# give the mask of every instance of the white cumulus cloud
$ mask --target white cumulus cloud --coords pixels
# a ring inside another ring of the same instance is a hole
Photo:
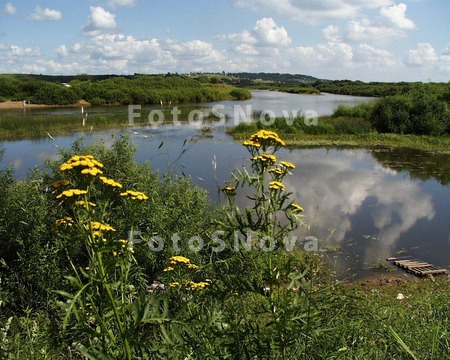
[[[333,25],[329,25],[329,26],[323,29],[322,32],[323,35],[326,40],[331,41],[340,41],[339,30],[339,29],[337,26]]]
[[[55,50],[58,55],[62,57],[64,57],[68,56],[68,50],[65,44],[60,45],[56,50]]]
[[[404,3],[400,3],[400,4],[389,7],[383,7],[380,11],[380,15],[381,19],[385,21],[392,26],[401,29],[410,30],[416,27],[412,20],[406,18],[406,14],[405,14],[407,7]]]
[[[355,60],[359,65],[359,66],[368,68],[372,70],[377,69],[382,69],[391,68],[400,65],[399,61],[395,59],[394,55],[390,52],[384,49],[377,48],[368,44],[359,44],[355,51]]]
[[[63,17],[60,11],[47,8],[43,9],[38,6],[35,9],[34,13],[31,15],[31,19],[38,21],[51,20],[59,20]]]
[[[419,43],[416,49],[410,50],[406,60],[407,65],[414,66],[425,66],[430,65],[434,63],[438,60],[438,57],[435,50],[430,43]]]
[[[113,8],[124,7],[128,6],[132,6],[136,5],[137,1],[135,0],[109,0],[108,3],[109,6]]]
[[[11,45],[10,48],[10,53],[11,55],[16,57],[33,56],[38,56],[40,55],[40,51],[38,48],[34,49],[30,47],[23,47],[15,45]]]
[[[280,45],[285,46],[290,44],[291,40],[287,32],[284,27],[280,27],[276,25],[275,21],[271,18],[262,18],[256,22],[253,32],[255,36],[258,40],[260,44],[265,45]]]
[[[13,15],[17,13],[17,9],[15,8],[11,2],[7,2],[5,6],[5,10],[4,10],[6,14],[11,15]]]
[[[234,0],[235,4],[240,7],[246,7],[264,14],[277,14],[283,17],[302,21],[314,24],[333,19],[340,19],[351,18],[357,15],[362,8],[376,8],[393,4],[391,0],[316,0],[312,1],[296,0]]]
[[[83,28],[84,33],[87,35],[94,36],[99,34],[100,30],[111,29],[116,27],[115,15],[107,11],[101,7],[90,7],[90,13],[89,22]]]
[[[367,19],[363,19],[362,21],[353,20],[348,22],[347,27],[347,36],[350,40],[359,42],[362,41],[372,41],[378,43],[385,43],[392,40],[392,39],[405,37],[406,36],[405,32],[400,29],[396,28],[375,25]]]
[[[235,44],[232,48],[239,53],[246,54],[244,53],[255,55],[260,52],[254,47],[272,47],[276,52],[276,48],[282,46],[287,46],[291,43],[291,39],[283,26],[278,26],[273,19],[269,17],[270,18],[262,18],[258,20],[251,31],[245,30],[239,33],[235,33],[217,36],[219,40],[231,42]]]

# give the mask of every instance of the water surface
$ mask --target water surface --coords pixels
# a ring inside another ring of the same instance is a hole
[[[277,156],[298,165],[293,175],[285,179],[287,190],[291,191],[303,208],[307,227],[294,234],[300,238],[311,235],[319,239],[319,245],[322,250],[330,249],[339,256],[332,257],[333,266],[342,278],[362,277],[373,272],[371,268],[379,263],[386,264],[384,260],[387,256],[410,255],[443,267],[449,267],[450,251],[450,163],[448,156],[405,149],[381,149],[373,150],[333,148],[315,148],[311,149],[282,149]],[[167,125],[157,127],[145,126],[136,126],[126,129],[137,146],[136,158],[137,162],[149,162],[152,168],[161,172],[173,171],[181,175],[191,177],[196,184],[208,190],[211,200],[217,203],[224,202],[217,190],[230,176],[230,172],[234,169],[249,165],[249,155],[245,148],[226,135],[221,127],[205,131],[205,127],[185,123],[181,126]],[[42,163],[42,159],[47,156],[56,157],[60,148],[69,148],[75,139],[83,134],[86,144],[101,140],[108,146],[119,136],[119,130],[81,133],[70,137],[58,137],[32,141],[28,140],[3,142],[5,152],[0,168],[12,164],[18,177],[23,177],[27,170]],[[324,96],[307,96],[309,103],[301,103],[304,96],[299,95],[267,92],[258,92],[251,101],[254,110],[259,111],[270,108],[274,111],[304,109]]]

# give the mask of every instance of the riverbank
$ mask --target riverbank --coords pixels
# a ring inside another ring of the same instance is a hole
[[[305,134],[293,136],[289,136],[289,134],[282,134],[288,147],[296,148],[303,147],[351,147],[368,149],[381,147],[402,148],[408,148],[445,153],[450,153],[450,136],[425,136],[409,135],[387,134],[372,133],[360,134]],[[252,132],[250,131],[238,132],[229,128],[228,132],[235,140],[240,141],[247,139]]]
[[[16,110],[33,109],[48,108],[69,107],[73,107],[90,106],[89,102],[84,101],[80,101],[77,103],[70,105],[54,105],[38,104],[28,103],[24,104],[23,101],[11,101],[7,100],[9,101],[0,102],[0,110],[13,110],[18,109]]]

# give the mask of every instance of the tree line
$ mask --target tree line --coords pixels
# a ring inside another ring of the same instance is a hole
[[[28,75],[0,75],[0,101],[12,100],[17,101],[25,100],[37,104],[60,105],[67,105],[76,103],[82,99],[94,105],[115,105],[173,103],[218,101],[228,99],[242,98],[251,96],[248,90],[245,95],[240,90],[233,87],[217,89],[203,86],[200,82],[187,76],[173,75],[144,75],[136,74],[132,76],[112,76],[105,78],[87,75],[75,77],[68,82],[59,82],[59,80],[69,80],[69,77],[43,77]]]

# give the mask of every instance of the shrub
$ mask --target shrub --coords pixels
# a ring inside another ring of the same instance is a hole
[[[444,101],[439,100],[435,97],[421,92],[408,96],[397,96],[387,97],[378,101],[375,105],[370,117],[371,122],[377,131],[384,133],[410,134],[423,135],[441,135],[449,131],[450,121],[450,114],[448,106]]]
[[[244,89],[235,89],[231,91],[230,94],[234,99],[239,100],[246,100],[251,98],[251,94],[248,90]]]
[[[333,112],[332,117],[353,117],[360,118],[368,120],[369,119],[374,106],[374,102],[370,102],[366,103],[362,103],[355,106],[343,105],[339,105]]]
[[[68,105],[76,103],[79,99],[75,92],[70,88],[58,84],[50,83],[43,83],[37,91],[32,98],[32,102],[37,104],[60,105]]]

